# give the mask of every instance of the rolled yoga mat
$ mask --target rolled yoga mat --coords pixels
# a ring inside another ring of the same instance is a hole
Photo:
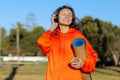
[[[87,55],[85,45],[85,40],[82,38],[76,38],[72,43],[74,53],[75,57],[81,58],[83,60],[87,58]],[[83,80],[92,80],[91,74],[90,73],[86,73],[82,72]],[[78,61],[76,60],[74,61],[72,62],[74,62]]]

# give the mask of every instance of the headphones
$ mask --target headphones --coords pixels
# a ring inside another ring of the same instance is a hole
[[[56,11],[53,13],[57,16],[54,18],[54,21],[58,23],[58,11]]]
[[[57,22],[58,24],[58,18],[56,18],[58,17],[54,18],[54,22]]]

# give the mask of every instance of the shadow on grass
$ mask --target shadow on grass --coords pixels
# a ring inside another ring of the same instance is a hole
[[[120,73],[120,68],[119,70],[117,69],[107,67],[106,69],[105,67],[105,69],[114,71]]]
[[[101,74],[109,75],[120,76],[120,70],[112,68],[107,67],[103,68],[100,68],[104,70],[97,70],[95,71]],[[109,70],[110,71],[105,71],[105,70]]]
[[[15,66],[13,66],[12,71],[10,74],[5,80],[13,80],[16,74],[17,70],[19,67],[19,66],[23,66],[23,64],[18,64]]]

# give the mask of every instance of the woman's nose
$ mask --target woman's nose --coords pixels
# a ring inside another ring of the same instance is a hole
[[[70,18],[70,16],[68,15],[64,16],[67,18]]]
[[[70,17],[66,16],[64,17],[68,18]]]

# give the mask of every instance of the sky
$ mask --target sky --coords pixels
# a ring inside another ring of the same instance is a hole
[[[0,27],[4,27],[8,35],[11,29],[16,27],[16,23],[19,22],[21,22],[23,24],[28,24],[29,22],[33,22],[37,24],[35,25],[43,26],[46,30],[50,28],[51,24],[51,16],[52,14],[57,8],[62,6],[65,5],[71,6],[74,10],[77,17],[81,19],[88,15],[93,17],[94,18],[98,18],[104,21],[110,22],[114,25],[120,26],[120,0],[0,0]],[[34,14],[34,18],[35,20],[28,20],[28,17],[30,13],[32,13]]]

